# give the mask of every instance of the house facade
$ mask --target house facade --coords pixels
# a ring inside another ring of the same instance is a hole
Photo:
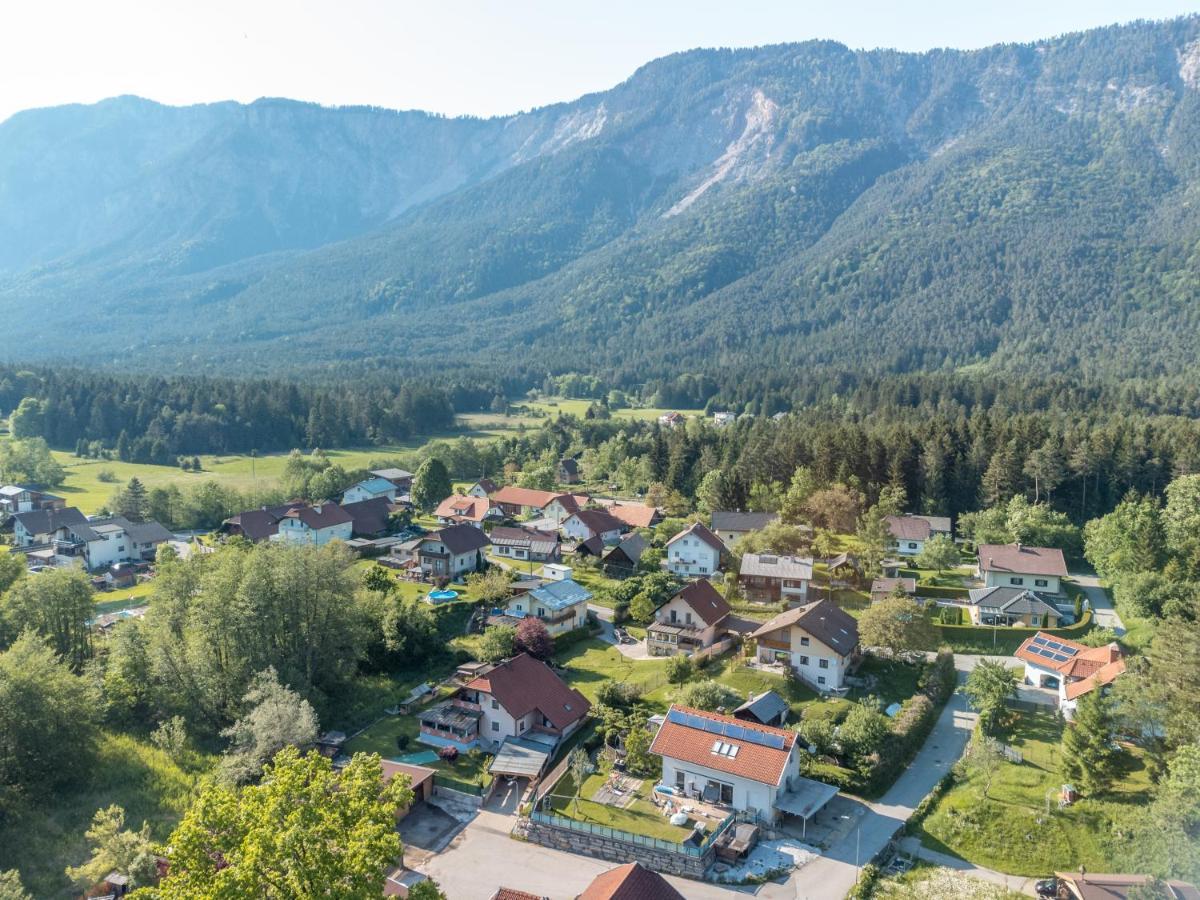
[[[0,520],[6,516],[43,509],[62,509],[66,507],[66,502],[63,498],[29,487],[18,485],[2,485],[0,489]]]
[[[86,523],[87,519],[81,511],[73,506],[60,509],[38,509],[14,514],[12,520],[15,547],[22,548],[51,543],[58,531],[65,526]]]
[[[822,691],[841,690],[845,685],[845,677],[857,663],[859,656],[859,642],[857,621],[830,600],[820,600],[801,607],[796,607],[778,615],[753,632],[757,645],[757,659],[764,663],[778,663],[788,666],[801,678]]]
[[[647,647],[650,654],[656,656],[687,654],[710,647],[726,633],[725,622],[731,611],[726,599],[706,579],[696,579],[677,592],[655,612],[654,620],[647,629]]]
[[[353,517],[340,506],[330,502],[306,506],[299,506],[288,511],[278,523],[278,530],[273,539],[291,544],[323,546],[334,540],[349,541],[353,535]]]
[[[769,822],[775,821],[781,816],[780,800],[800,782],[800,752],[797,732],[676,705],[671,705],[651,744],[651,752],[661,757],[663,769],[661,781],[683,798],[692,798],[727,807]]]
[[[510,599],[506,614],[521,618],[531,616],[536,617],[544,623],[549,634],[553,637],[584,626],[587,618],[587,605],[592,596],[590,591],[570,578],[550,581],[526,593],[517,595]]]
[[[569,540],[585,541],[597,536],[605,545],[616,544],[625,528],[625,524],[602,509],[583,509],[572,514],[561,524],[562,532]]]
[[[344,504],[359,502],[365,500],[380,498],[385,498],[390,501],[395,501],[398,491],[396,485],[388,479],[377,476],[357,483],[345,491],[342,500]]]
[[[486,669],[457,692],[453,698],[425,709],[420,714],[420,741],[438,746],[454,746],[463,751],[478,747],[494,750],[507,739],[533,735],[545,736],[552,746],[574,733],[587,717],[591,705],[579,692],[571,688],[544,663],[526,654],[522,654]]]
[[[488,478],[481,478],[469,487],[465,492],[467,495],[482,498],[488,498],[499,490],[499,486],[492,480]]]
[[[456,524],[426,535],[419,539],[415,549],[415,558],[422,569],[433,577],[447,577],[454,578],[483,569],[486,562],[485,556],[491,541],[482,529],[468,524]]]
[[[159,545],[171,539],[171,534],[158,522],[133,523],[122,517],[117,516],[59,524],[50,537],[50,544],[54,549],[55,563],[60,564],[78,563],[89,571],[104,571],[122,563],[152,561]]]
[[[899,555],[910,557],[918,555],[923,551],[925,542],[936,535],[951,536],[951,526],[949,517],[926,516],[910,514],[886,516],[885,520],[891,539],[890,549]]]
[[[381,478],[390,482],[399,494],[406,494],[411,491],[414,474],[405,470],[397,468],[387,468],[376,470],[372,470],[369,474],[377,478]]]
[[[779,520],[779,513],[767,512],[745,512],[738,510],[721,510],[712,512],[711,519],[712,530],[728,548],[732,548],[736,542],[750,532],[759,530]]]
[[[1005,545],[982,544],[978,547],[977,574],[984,582],[985,587],[1010,587],[1029,588],[1044,594],[1061,594],[1061,580],[1068,575],[1062,550],[1055,548],[1030,547],[1018,543]]]
[[[974,625],[1016,626],[1040,628],[1056,628],[1060,623],[1063,614],[1047,599],[1031,589],[1004,586],[969,590],[967,610]]]
[[[671,538],[667,543],[666,569],[681,578],[704,577],[719,572],[724,545],[714,533],[701,523],[694,523]]]
[[[515,518],[525,516],[544,516],[544,510],[558,495],[552,492],[509,485],[506,485],[491,495],[491,500],[498,505],[506,516]]]
[[[1025,664],[1024,683],[1057,690],[1059,710],[1067,720],[1072,718],[1079,697],[1093,690],[1104,689],[1125,671],[1126,666],[1122,650],[1116,642],[1096,648],[1040,631],[1023,642],[1014,655]]]
[[[742,556],[738,579],[739,586],[746,599],[756,602],[778,602],[784,600],[794,604],[807,603],[813,574],[813,558],[786,555],[746,553]]]
[[[542,562],[557,562],[561,557],[561,546],[559,536],[556,532],[543,531],[525,527],[496,526],[490,533],[493,555],[519,561]]]
[[[562,484],[574,484],[581,481],[581,473],[578,461],[575,458],[565,457],[559,460],[556,469],[556,473],[557,481]]]
[[[454,494],[440,501],[434,513],[440,524],[446,525],[464,523],[481,527],[485,521],[495,521],[503,518],[503,512],[486,497],[480,498],[475,496]]]

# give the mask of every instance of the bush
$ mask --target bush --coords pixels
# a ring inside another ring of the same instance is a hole
[[[616,708],[628,708],[638,701],[643,693],[637,684],[612,680],[607,680],[601,684],[597,690],[597,701],[603,705]]]
[[[680,702],[684,705],[708,711],[715,711],[720,708],[730,710],[741,702],[741,696],[734,690],[713,680],[704,680],[687,686],[680,694]]]
[[[872,895],[881,875],[880,869],[872,862],[863,867],[859,881],[846,896],[846,900],[868,900]]]
[[[449,762],[454,762],[459,757],[459,751],[457,747],[451,746],[446,746],[438,749],[438,755],[440,759]]]
[[[592,634],[592,630],[590,626],[583,626],[563,633],[554,637],[553,640],[554,648],[556,652],[563,648],[582,640],[589,638]]]
[[[406,734],[398,734],[396,737],[396,749],[402,752],[406,750],[410,743],[410,736]]]
[[[96,477],[99,482],[106,483],[116,483],[118,480],[117,476],[109,469],[102,469],[97,473]]]

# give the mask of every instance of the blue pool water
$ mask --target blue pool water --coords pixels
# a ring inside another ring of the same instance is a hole
[[[433,602],[444,602],[456,599],[458,596],[458,592],[454,590],[436,590],[428,593],[427,598]]]

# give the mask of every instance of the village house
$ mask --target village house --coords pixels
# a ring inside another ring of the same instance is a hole
[[[736,413],[725,411],[713,412],[712,419],[713,425],[717,428],[723,428],[734,423],[737,419]]]
[[[481,528],[485,521],[495,521],[503,518],[503,512],[487,498],[481,498],[469,495],[453,494],[440,502],[434,513],[440,524],[446,525],[455,524],[471,524]]]
[[[619,577],[631,575],[636,571],[642,556],[648,546],[646,540],[635,531],[622,537],[618,543],[605,551],[601,557],[601,564],[605,571],[613,573]]]
[[[420,741],[437,746],[454,746],[463,751],[478,747],[494,751],[507,739],[540,736],[551,752],[556,744],[576,731],[589,714],[591,704],[579,692],[570,687],[544,663],[524,653],[494,666],[485,667],[450,699],[419,712]]]
[[[108,570],[120,563],[153,560],[158,546],[172,538],[170,532],[158,522],[133,523],[119,516],[71,522],[67,525],[60,522],[49,537],[56,564],[66,564],[77,560],[88,571]]]
[[[578,462],[575,458],[565,457],[559,460],[556,469],[556,478],[559,483],[564,484],[574,484],[581,481],[581,474]]]
[[[667,882],[661,875],[637,862],[631,862],[598,875],[575,900],[685,900],[684,896]]]
[[[1055,628],[1059,626],[1062,615],[1054,605],[1035,591],[1018,587],[993,587],[969,590],[967,609],[973,625],[987,625]]]
[[[740,590],[747,599],[754,602],[777,602],[784,600],[794,604],[806,604],[813,575],[813,559],[809,557],[788,556],[773,554],[746,553],[742,556],[738,579]]]
[[[1172,879],[1161,882],[1166,893],[1158,893],[1152,886],[1155,880],[1151,875],[1119,874],[1103,874],[1087,872],[1082,866],[1078,872],[1055,872],[1056,891],[1055,900],[1126,900],[1131,897],[1159,896],[1173,900],[1200,900],[1200,888],[1191,883]]]
[[[712,530],[728,548],[732,548],[736,542],[750,532],[759,530],[779,520],[778,512],[745,512],[738,510],[718,510],[711,513]]]
[[[666,545],[667,552],[666,567],[671,573],[681,577],[701,577],[710,575],[718,571],[725,548],[720,539],[701,523],[694,523],[670,539]]]
[[[614,500],[606,498],[591,498],[591,502],[605,509],[608,513],[622,522],[630,528],[651,528],[662,520],[662,512],[656,507],[634,501]]]
[[[1064,718],[1071,720],[1079,697],[1093,690],[1106,687],[1125,671],[1126,666],[1121,647],[1115,642],[1096,648],[1040,631],[1023,642],[1014,655],[1025,663],[1024,681],[1035,686],[1056,689],[1058,694],[1058,706]]]
[[[557,532],[544,531],[522,526],[515,527],[498,526],[492,529],[489,536],[492,544],[492,551],[496,556],[520,561],[541,562],[553,562],[559,560],[561,556],[560,538]]]
[[[226,519],[217,532],[228,537],[238,536],[255,543],[271,539],[278,533],[280,521],[290,512],[305,505],[298,501],[292,503],[246,511]]]
[[[711,646],[724,635],[726,629],[723,624],[730,615],[730,607],[724,597],[706,579],[697,579],[678,591],[665,603],[655,611],[654,620],[647,629],[647,647],[651,655],[659,656],[691,653]]]
[[[0,489],[0,520],[10,515],[44,509],[62,509],[66,507],[66,502],[63,498],[29,487],[18,485],[2,485]]]
[[[782,696],[773,690],[769,690],[753,696],[733,711],[733,716],[739,720],[755,722],[762,725],[780,727],[784,726],[790,713],[790,706]]]
[[[279,522],[278,532],[272,539],[291,544],[304,544],[316,546],[323,546],[334,540],[349,541],[353,535],[353,517],[341,506],[327,501],[312,506],[302,505],[289,510]]]
[[[576,541],[585,541],[596,536],[607,546],[618,542],[626,525],[603,509],[582,509],[569,516],[562,524],[562,531],[568,539]]]
[[[449,526],[420,538],[415,549],[415,558],[421,568],[430,576],[455,578],[468,573],[482,570],[485,565],[485,555],[490,544],[490,540],[483,530],[467,523]]]
[[[498,505],[506,516],[515,518],[525,516],[542,516],[546,507],[559,495],[553,492],[510,485],[506,485],[491,495],[492,502]]]
[[[910,514],[886,516],[884,520],[888,528],[891,539],[890,549],[902,556],[917,556],[923,551],[925,542],[935,535],[951,536],[951,525],[949,517],[927,516]]]
[[[356,538],[376,538],[388,533],[393,504],[384,497],[379,497],[342,505],[342,510],[352,518],[352,536]]]
[[[370,475],[389,481],[395,488],[398,493],[406,494],[411,491],[414,474],[405,470],[397,468],[386,468],[370,471]]]
[[[917,582],[915,578],[893,576],[895,577],[881,577],[873,579],[870,589],[870,599],[873,604],[886,599],[898,593],[902,593],[905,597],[912,598],[916,596],[917,588]]]
[[[482,498],[488,498],[499,490],[499,486],[490,478],[480,478],[465,491],[466,495]]]
[[[15,514],[11,519],[15,546],[21,548],[47,544],[51,542],[56,532],[65,527],[86,522],[86,516],[78,509],[73,506],[59,509],[37,509]]]
[[[752,820],[774,824],[785,815],[796,815],[806,822],[838,793],[836,788],[801,776],[801,751],[797,732],[697,709],[671,705],[652,742],[650,751],[663,759],[662,783],[674,790],[678,796],[726,807]]]
[[[857,621],[830,600],[819,600],[787,611],[776,616],[752,633],[757,642],[757,659],[763,663],[777,662],[790,667],[799,677],[823,691],[839,690],[845,686],[845,677],[859,660],[859,642]]]
[[[984,587],[1025,587],[1032,588],[1042,593],[1061,594],[1061,580],[1067,576],[1067,570],[1062,551],[1056,548],[1030,547],[1017,543],[1005,545],[982,544],[978,547],[977,574],[984,582]]]
[[[505,614],[519,618],[534,616],[543,622],[549,634],[553,637],[584,626],[586,622],[588,601],[593,597],[591,591],[569,578],[561,580],[551,580],[528,592],[514,596],[509,602]]]
[[[360,482],[345,491],[342,498],[343,504],[355,503],[364,500],[379,498],[385,498],[389,501],[395,501],[397,494],[397,487],[393,482],[385,478],[377,476]]]
[[[686,424],[687,417],[677,411],[659,415],[657,420],[658,424],[663,427],[673,428],[681,426]]]

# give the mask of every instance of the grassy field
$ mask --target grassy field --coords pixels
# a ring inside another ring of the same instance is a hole
[[[556,784],[550,796],[550,806],[555,814],[576,820],[677,843],[681,842],[690,836],[692,828],[671,825],[647,797],[652,786],[652,779],[645,780],[636,798],[626,809],[589,800],[606,783],[608,771],[602,768],[585,779],[580,792],[579,804],[574,801],[575,781],[569,772]]]
[[[665,670],[665,658],[655,658],[647,660],[631,660],[619,653],[614,646],[594,638],[573,643],[559,655],[556,662],[567,669],[566,680],[592,702],[596,701],[596,692],[603,681],[614,680],[639,684],[649,695],[666,687]]]
[[[1139,750],[1128,747],[1122,755],[1122,775],[1109,794],[1082,800],[1061,810],[1057,806],[1057,793],[1066,779],[1061,770],[1060,742],[1063,724],[1052,712],[1016,712],[1000,740],[1022,753],[1023,763],[1003,762],[986,797],[983,776],[976,774],[952,787],[921,826],[920,837],[927,846],[956,855],[973,863],[1013,874],[1044,877],[1056,870],[1073,870],[1082,865],[1093,871],[1105,870],[1110,855],[1104,842],[1128,808],[1148,803],[1150,780]]]
[[[137,829],[144,820],[150,823],[155,839],[164,841],[191,801],[201,775],[213,766],[215,757],[193,753],[181,764],[145,740],[103,731],[90,778],[81,785],[30,801],[6,805],[0,823],[0,869],[19,868],[26,886],[36,898],[77,897],[63,873],[66,866],[82,864],[89,852],[84,834],[96,810],[114,803],[126,809],[126,826]]]
[[[378,753],[382,758],[389,759],[434,748],[418,742],[419,722],[415,716],[387,716],[347,743],[346,752],[351,754],[359,752]],[[440,760],[426,764],[450,780],[459,782],[466,788],[486,787],[493,780],[487,769],[492,759],[487,753],[460,753],[457,759],[452,762]],[[404,749],[399,748],[398,738],[405,742]]]

